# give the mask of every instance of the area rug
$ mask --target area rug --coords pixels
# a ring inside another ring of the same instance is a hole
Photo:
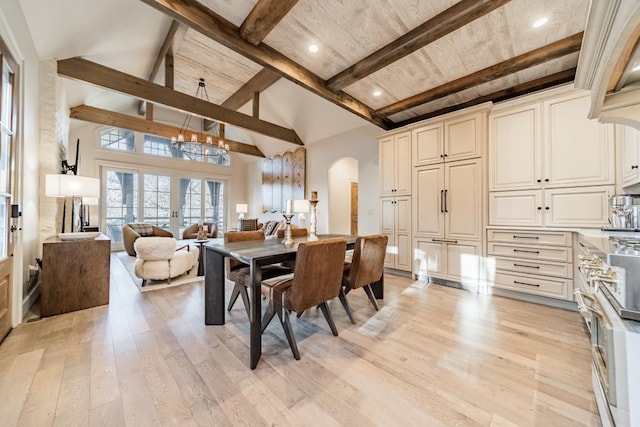
[[[127,255],[126,251],[116,252],[118,258],[122,263],[140,292],[146,292],[197,282],[204,280],[204,276],[197,276],[197,265],[188,273],[172,278],[170,283],[166,280],[151,281],[147,279],[145,286],[141,286],[143,281],[134,274],[134,266],[137,257]]]

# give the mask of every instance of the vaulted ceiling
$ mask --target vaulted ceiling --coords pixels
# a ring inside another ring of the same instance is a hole
[[[336,133],[371,122],[382,129],[390,129],[470,105],[504,99],[573,80],[588,9],[589,0],[381,0],[352,1],[336,0],[109,0],[60,0],[54,9],[46,0],[22,0],[23,9],[41,59],[56,58],[63,65],[59,74],[82,81],[67,85],[69,103],[74,106],[85,104],[105,110],[122,110],[135,104],[143,114],[146,104],[138,103],[141,98],[245,128],[257,134],[294,143],[322,139],[331,127]],[[199,78],[205,78],[211,105],[194,106],[192,98]],[[154,90],[163,85],[188,96],[181,102]],[[102,87],[126,94],[108,102]],[[139,93],[128,87],[140,88],[145,79],[155,84]],[[292,129],[295,136],[287,139],[279,128]],[[548,18],[545,25],[534,27],[533,23],[540,18]],[[307,47],[314,43],[319,49],[313,54]],[[232,115],[236,109],[249,119]],[[94,76],[104,72],[104,80]]]

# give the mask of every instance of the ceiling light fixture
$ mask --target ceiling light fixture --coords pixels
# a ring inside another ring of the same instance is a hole
[[[318,45],[314,44],[310,44],[308,47],[308,49],[311,53],[315,53],[318,52],[319,48]]]
[[[203,155],[207,156],[211,155],[216,156],[229,154],[229,145],[224,143],[222,138],[214,145],[214,136],[205,134],[204,129],[204,118],[200,117],[200,132],[194,131],[189,128],[190,122],[193,114],[189,113],[185,119],[178,135],[171,138],[173,147],[181,151],[198,154],[195,148],[192,144],[201,144],[206,147],[203,151]],[[194,97],[210,102],[207,91],[204,78],[200,78],[198,84]],[[214,126],[216,130],[217,137],[220,138],[218,122],[214,122]],[[185,141],[185,134],[188,132],[192,133],[189,141]]]
[[[548,22],[548,18],[544,17],[538,19],[533,23],[533,27],[536,28],[540,27],[544,25]]]
[[[381,90],[376,90],[373,92],[373,96],[376,97],[382,96],[380,95],[382,94]]]
[[[637,62],[630,71],[635,72],[640,71],[640,62]]]

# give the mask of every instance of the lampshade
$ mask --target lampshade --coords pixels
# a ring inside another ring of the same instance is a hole
[[[57,174],[46,174],[46,182],[45,195],[52,197],[99,197],[100,193],[100,180],[96,178],[73,175]]]
[[[246,204],[236,204],[236,213],[241,214],[241,213],[243,214],[248,213],[248,205]]]
[[[308,200],[303,199],[301,200],[294,200],[293,203],[293,211],[296,213],[306,213],[310,212],[310,205]]]

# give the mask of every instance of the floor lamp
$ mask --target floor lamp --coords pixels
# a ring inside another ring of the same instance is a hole
[[[83,231],[84,226],[82,216],[83,207],[82,202],[82,197],[87,197],[98,198],[100,194],[100,180],[96,178],[75,175],[55,174],[46,174],[45,194],[50,197],[64,197],[62,228],[62,233],[65,233],[66,209],[66,197],[72,197],[72,211],[71,232],[74,232],[74,224],[78,231]]]

